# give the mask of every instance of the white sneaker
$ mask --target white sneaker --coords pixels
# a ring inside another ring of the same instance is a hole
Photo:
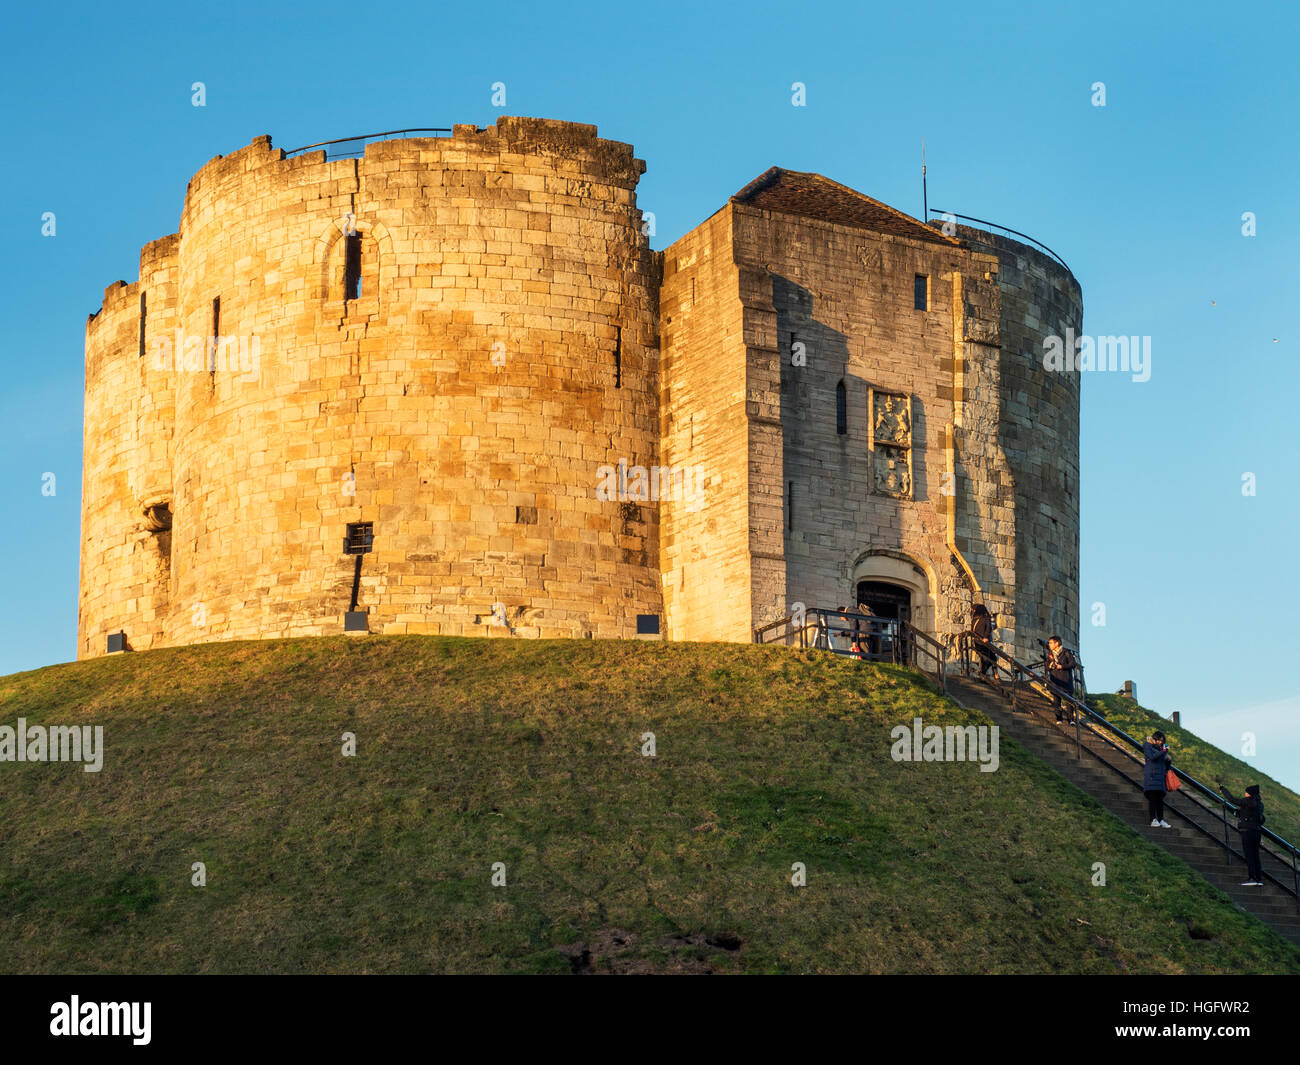
[[[1158,823],[1160,827],[1167,829],[1173,827],[1167,822],[1162,820]]]
[[[1152,820],[1150,827],[1159,827],[1161,823],[1156,820]]]
[[[1249,881],[1242,882],[1240,886],[1263,886],[1261,882],[1251,880],[1247,880]]]

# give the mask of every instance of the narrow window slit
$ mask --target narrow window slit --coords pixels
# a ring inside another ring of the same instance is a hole
[[[220,335],[220,296],[215,296],[212,301],[211,332],[209,360],[210,388],[215,388],[215,374],[217,366],[217,351]]]
[[[353,233],[345,236],[344,299],[350,301],[360,298],[362,291],[362,280],[361,233]]]

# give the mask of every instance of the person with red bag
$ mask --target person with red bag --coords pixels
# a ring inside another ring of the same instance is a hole
[[[1164,802],[1167,789],[1167,776],[1172,760],[1163,731],[1154,731],[1143,744],[1144,763],[1143,778],[1143,786],[1151,817],[1151,827],[1172,828],[1170,824],[1164,820]]]

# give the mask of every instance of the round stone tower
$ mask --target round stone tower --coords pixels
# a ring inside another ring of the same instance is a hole
[[[613,469],[656,466],[659,435],[654,263],[634,200],[643,165],[629,145],[600,139],[591,125],[503,117],[494,128],[456,127],[450,137],[374,141],[360,159],[330,159],[321,151],[287,157],[265,138],[205,165],[190,181],[178,233],[144,248],[139,283],[112,286],[88,324],[79,657],[104,653],[106,635],[124,630],[129,648],[246,638],[338,633],[346,613],[365,614],[370,632],[620,637],[636,635],[639,616],[662,614],[655,509],[602,491]]]
[[[1000,406],[998,438],[1010,475],[1009,496],[1014,514],[1014,581],[1015,654],[1036,657],[1036,639],[1057,633],[1069,647],[1079,647],[1080,457],[1079,444],[1081,373],[1048,368],[1046,355],[1051,337],[1065,346],[1082,332],[1083,311],[1081,286],[1064,264],[1038,248],[999,234],[960,226],[956,236],[998,257],[997,279],[1001,297],[999,378]]]

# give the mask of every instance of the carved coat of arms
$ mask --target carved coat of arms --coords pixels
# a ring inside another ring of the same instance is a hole
[[[912,498],[911,444],[912,434],[911,401],[908,395],[872,389],[873,488],[875,492],[900,498]]]

